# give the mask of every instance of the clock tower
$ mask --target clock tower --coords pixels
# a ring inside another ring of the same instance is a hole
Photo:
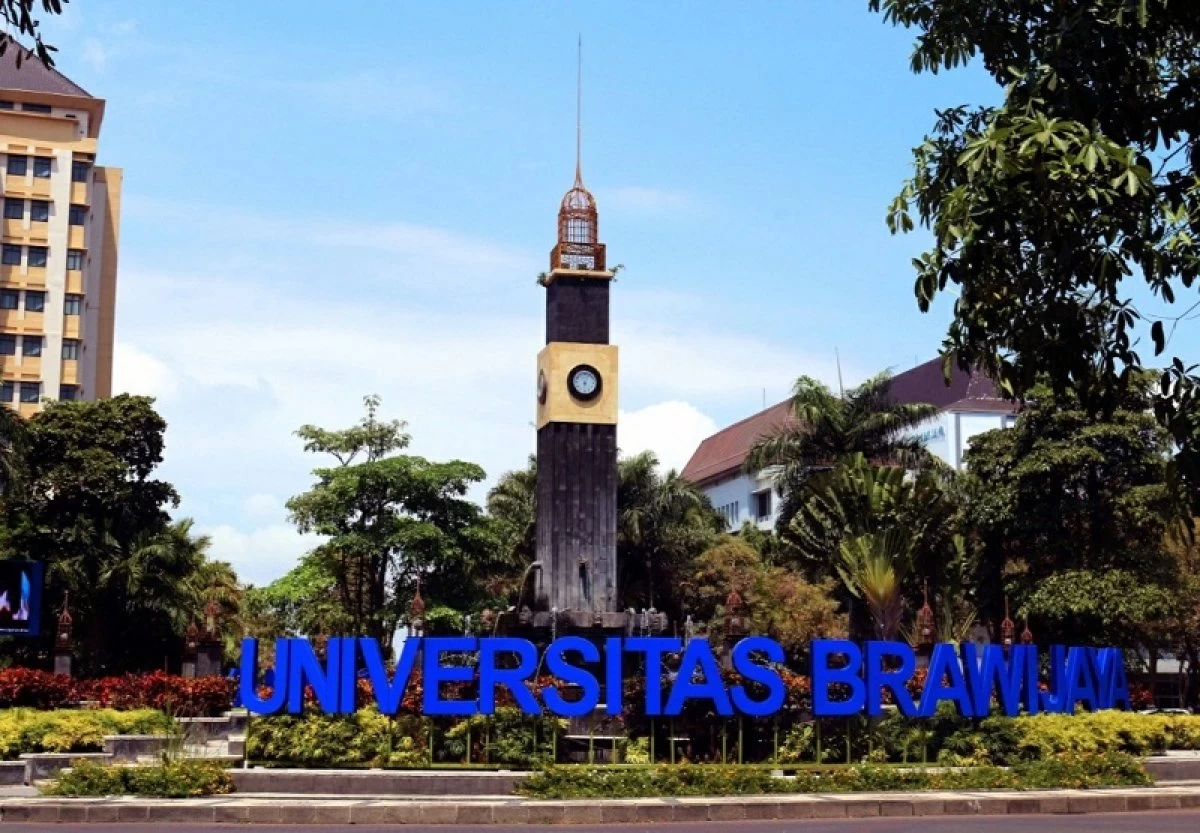
[[[605,245],[599,242],[597,209],[593,195],[584,187],[578,155],[575,180],[559,207],[557,243],[550,255],[550,269],[542,280],[546,293],[546,343],[537,360],[537,483],[536,558],[540,566],[536,588],[538,607],[557,611],[559,617],[577,627],[619,627],[623,617],[618,608],[616,548],[616,527],[618,367],[617,347],[609,343],[609,292],[614,273],[607,268]]]

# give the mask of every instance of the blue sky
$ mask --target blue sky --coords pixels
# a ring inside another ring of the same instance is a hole
[[[126,169],[117,323],[117,382],[121,389],[155,395],[170,426],[164,473],[184,495],[181,510],[214,538],[213,552],[256,583],[281,575],[312,542],[288,526],[283,501],[306,488],[314,465],[291,432],[304,422],[339,427],[358,418],[364,394],[381,394],[386,415],[408,420],[416,454],[478,461],[494,476],[520,465],[533,448],[534,358],[542,339],[542,291],[534,284],[554,244],[556,206],[574,175],[575,37],[584,35],[584,176],[598,201],[610,261],[626,267],[613,291],[613,336],[622,349],[621,448],[654,449],[667,465],[682,466],[697,442],[720,426],[781,399],[800,373],[835,381],[835,347],[848,383],[887,367],[900,371],[935,354],[949,316],[947,300],[924,316],[913,302],[910,260],[927,242],[921,233],[892,239],[883,216],[937,107],[994,100],[998,92],[976,69],[918,78],[907,69],[912,34],[886,25],[861,2],[357,2],[344,20],[328,15],[343,4],[73,0],[64,19],[45,26],[64,73],[107,102],[100,161]]]

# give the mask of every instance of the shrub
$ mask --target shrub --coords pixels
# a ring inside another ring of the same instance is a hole
[[[0,707],[29,707],[46,710],[55,709],[71,703],[93,701],[104,707],[125,710],[152,708],[166,711],[177,716],[215,716],[230,708],[235,687],[234,681],[221,677],[186,678],[161,672],[86,680],[77,680],[43,671],[21,668],[0,669]]]
[[[1114,751],[1139,756],[1154,754],[1169,749],[1200,749],[1200,716],[1155,714],[1149,715],[1116,711],[1067,715],[1047,714],[1021,717],[1008,721],[1015,727],[1018,737],[1017,755],[1024,759],[1035,759],[1061,753],[1099,753]]]
[[[36,752],[89,752],[102,751],[104,736],[118,734],[165,734],[174,726],[171,718],[162,712],[147,710],[121,712],[113,710],[65,710],[45,712],[21,708],[0,711],[0,760],[15,760],[22,754]]]
[[[791,778],[775,778],[765,768],[684,764],[669,766],[612,768],[571,765],[547,767],[521,782],[517,790],[527,796],[552,799],[724,795],[783,793],[876,792],[894,791],[1071,788],[1148,785],[1151,779],[1135,758],[1117,753],[1101,755],[1058,755],[1044,761],[1026,762],[1012,769],[986,766],[955,770],[893,767],[870,764],[818,770],[802,770]]]
[[[300,716],[273,716],[251,720],[247,740],[247,756],[253,760],[291,763],[302,766],[340,766],[369,764],[375,766],[419,767],[429,765],[427,728],[422,720],[412,716],[389,717],[372,708],[360,710],[352,715],[326,715],[311,711]]]
[[[230,773],[217,762],[198,760],[180,760],[153,766],[138,767],[107,766],[87,761],[79,761],[71,769],[63,771],[58,780],[42,788],[43,794],[61,796],[107,796],[130,795],[171,798],[182,798],[233,793],[233,782]]]

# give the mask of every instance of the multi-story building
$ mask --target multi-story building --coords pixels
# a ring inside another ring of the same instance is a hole
[[[111,396],[121,170],[95,165],[105,103],[33,57],[17,63],[18,47],[12,42],[0,60],[0,174],[3,178],[2,246],[0,250],[0,400],[27,416],[39,410],[44,402],[57,399],[93,399]]]
[[[730,426],[703,440],[681,473],[683,477],[698,485],[709,497],[713,505],[725,518],[729,529],[737,530],[746,522],[755,523],[760,529],[773,529],[778,515],[778,502],[774,487],[777,471],[770,468],[754,472],[746,471],[744,465],[747,454],[758,439],[791,419],[790,404],[784,401]],[[945,384],[940,357],[893,376],[890,392],[897,403],[929,403],[937,406],[941,412],[914,432],[932,453],[957,470],[963,467],[964,453],[971,438],[985,431],[1010,426],[1015,418],[1016,405],[998,395],[992,383],[983,375],[955,370],[949,385]]]

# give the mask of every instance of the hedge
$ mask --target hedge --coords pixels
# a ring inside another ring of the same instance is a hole
[[[104,736],[118,734],[166,734],[173,726],[173,720],[163,712],[145,709],[130,711],[102,710],[64,710],[47,712],[30,709],[0,710],[0,760],[17,760],[21,754],[39,752],[102,752]]]
[[[233,793],[234,787],[231,775],[224,767],[214,761],[194,760],[180,760],[153,766],[109,766],[81,760],[70,769],[63,771],[57,780],[41,788],[42,794],[60,796],[113,796],[128,795],[169,798],[184,798]]]
[[[869,764],[822,770],[803,770],[790,778],[773,777],[766,768],[725,765],[662,765],[651,767],[605,767],[558,765],[544,768],[520,782],[517,791],[526,796],[550,799],[617,798],[755,794],[1005,789],[1089,788],[1150,785],[1151,780],[1142,766],[1134,757],[1117,753],[1098,755],[1059,754],[1044,760],[1023,763],[1009,769],[992,766],[938,770],[884,766]]]
[[[237,683],[232,680],[218,676],[190,678],[160,672],[93,679],[75,679],[43,671],[21,668],[0,669],[0,707],[30,707],[45,710],[54,709],[80,702],[93,702],[102,707],[123,710],[150,708],[166,711],[176,716],[217,716],[230,708]]]

